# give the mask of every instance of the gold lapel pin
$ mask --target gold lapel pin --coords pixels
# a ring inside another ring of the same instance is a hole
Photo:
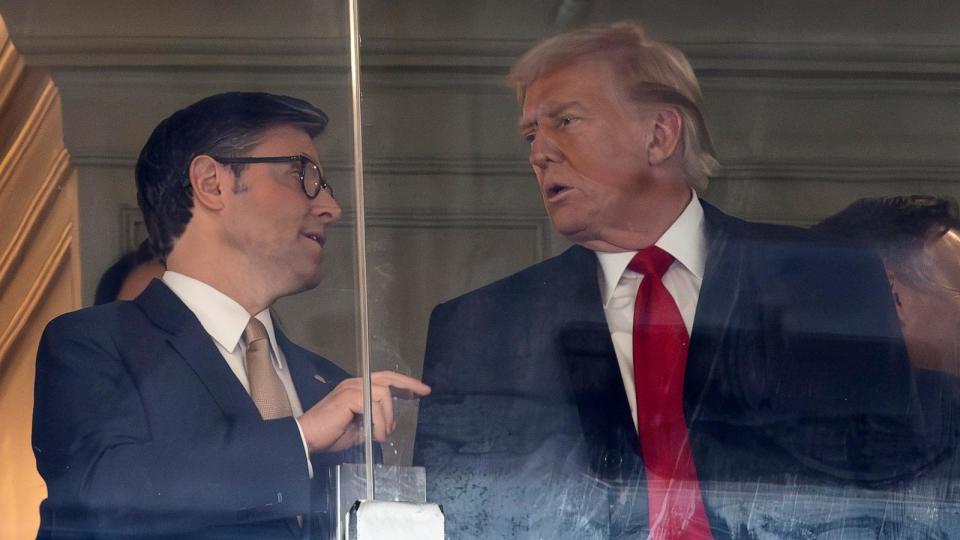
[[[324,378],[319,374],[314,374],[313,377],[318,381],[325,384],[327,383],[326,379]]]

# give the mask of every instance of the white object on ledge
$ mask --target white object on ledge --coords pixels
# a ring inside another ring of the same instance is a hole
[[[352,540],[444,540],[444,518],[442,510],[438,504],[430,503],[415,503],[384,501],[357,501],[350,513],[347,530],[347,539]]]

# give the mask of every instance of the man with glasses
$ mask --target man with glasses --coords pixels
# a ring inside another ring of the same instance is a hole
[[[33,442],[39,470],[50,492],[41,507],[41,536],[62,537],[292,538],[304,536],[325,537],[332,518],[324,515],[326,466],[359,459],[362,384],[331,363],[291,343],[275,324],[269,308],[278,298],[317,286],[328,228],[342,213],[325,178],[313,139],[326,127],[327,116],[305,100],[260,93],[230,93],[211,96],[173,114],[158,125],[143,148],[136,167],[138,197],[153,248],[167,270],[132,302],[116,302],[67,314],[49,323],[38,351]],[[373,423],[376,440],[385,440],[394,428],[391,389],[417,396],[430,392],[420,381],[392,372],[375,373]]]

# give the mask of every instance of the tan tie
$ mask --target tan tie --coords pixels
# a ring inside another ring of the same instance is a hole
[[[268,334],[263,324],[255,318],[251,318],[246,327],[243,336],[246,346],[245,366],[249,384],[250,395],[264,420],[269,420],[291,416],[292,411],[286,391],[271,361]]]

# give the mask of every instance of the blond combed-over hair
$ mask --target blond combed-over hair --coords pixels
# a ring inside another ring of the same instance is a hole
[[[650,39],[640,23],[632,21],[623,21],[608,26],[583,29],[557,35],[543,40],[527,52],[513,65],[506,82],[515,89],[518,103],[522,106],[528,88],[538,79],[587,57],[600,58],[609,62],[623,82],[628,95],[637,103],[654,103],[670,105],[676,109],[682,120],[682,153],[685,176],[688,184],[700,190],[706,189],[710,176],[717,174],[719,163],[702,112],[702,94],[692,67],[682,52],[668,44]]]

